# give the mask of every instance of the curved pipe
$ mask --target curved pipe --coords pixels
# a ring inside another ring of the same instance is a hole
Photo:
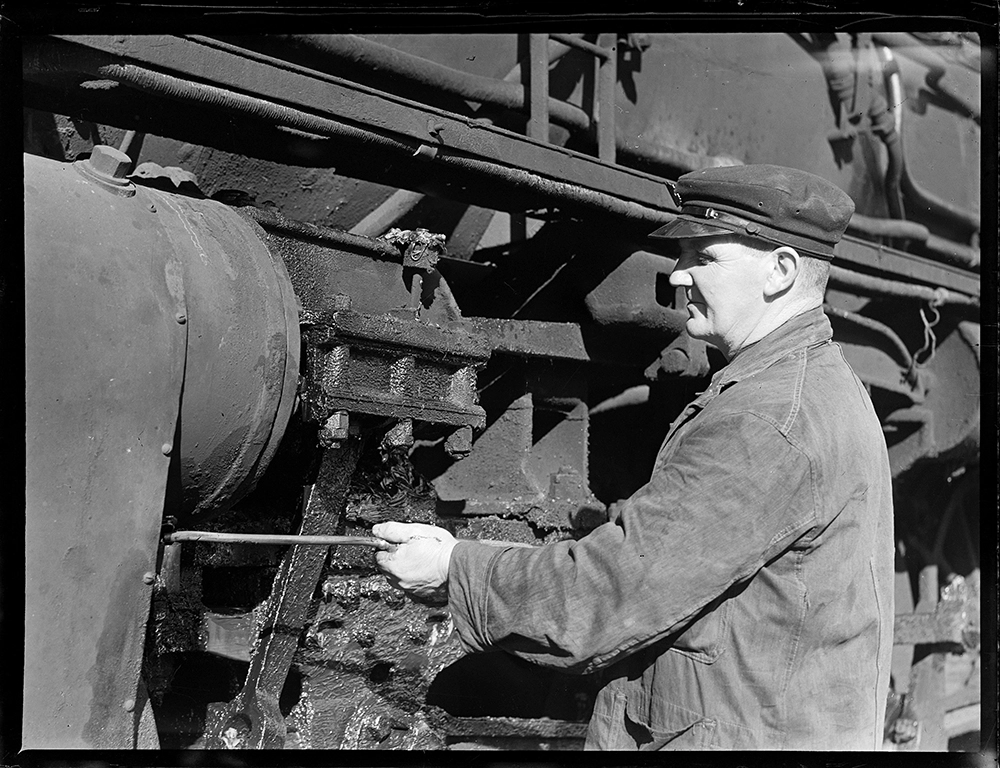
[[[931,234],[926,226],[913,221],[870,217],[855,213],[849,221],[847,232],[869,238],[896,238],[917,241],[937,260],[954,264],[970,270],[978,270],[980,265],[980,253],[978,249]]]
[[[913,368],[913,357],[903,342],[893,329],[878,321],[853,312],[834,307],[825,303],[823,307],[825,313],[832,316],[846,321],[858,326],[875,332],[887,339],[897,354],[897,360],[907,372]]]
[[[920,223],[899,219],[887,219],[871,217],[860,214],[854,212],[848,224],[847,231],[851,233],[864,235],[870,237],[879,237],[902,238],[926,242],[930,234],[928,228]]]
[[[924,44],[907,33],[887,32],[873,33],[872,40],[891,49],[927,68],[926,82],[929,87],[937,91],[954,104],[958,111],[971,118],[977,125],[982,124],[979,105],[941,84],[941,80],[949,73],[949,63]]]
[[[981,306],[979,298],[963,295],[940,287],[934,288],[869,276],[840,267],[831,265],[829,279],[830,283],[850,288],[857,291],[869,294],[924,301],[934,305],[950,305],[977,309]]]
[[[884,62],[890,85],[890,98],[894,107],[890,108],[899,140],[900,173],[899,180],[901,191],[919,207],[929,210],[932,214],[948,219],[973,232],[978,232],[980,228],[979,217],[967,210],[937,196],[921,187],[909,174],[903,155],[900,106],[903,100],[899,79],[898,67],[894,60],[891,49],[899,45],[899,38],[911,39],[910,46],[917,45],[916,41],[903,33],[875,35],[874,39],[886,46],[883,50]],[[940,59],[930,51],[926,51],[927,56]],[[940,60],[941,67],[947,66],[944,61]],[[925,66],[933,66],[929,62]],[[890,44],[896,42],[896,46]]]
[[[974,271],[979,271],[981,261],[980,250],[976,248],[934,235],[929,235],[924,245],[937,258]]]

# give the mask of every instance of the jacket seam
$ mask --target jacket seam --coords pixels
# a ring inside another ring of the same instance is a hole
[[[790,446],[805,459],[809,468],[810,484],[811,507],[807,518],[803,518],[790,523],[773,536],[768,546],[771,546],[796,528],[815,522],[817,518],[818,504],[818,499],[814,461],[808,452],[789,434],[782,431],[776,420],[767,415],[753,411],[748,410],[733,413],[732,415],[743,413],[757,418],[772,426]]]
[[[795,553],[796,562],[795,567],[796,580],[802,585],[803,591],[800,613],[796,626],[791,650],[786,665],[785,678],[782,682],[780,700],[781,704],[780,713],[781,732],[787,734],[785,723],[788,715],[787,708],[787,691],[791,681],[793,668],[794,668],[808,606],[808,591],[801,576],[802,564],[804,555],[802,551]]]
[[[808,359],[808,347],[796,355],[801,354],[801,361],[796,379],[793,393],[792,406],[783,426],[781,430],[783,435],[789,432],[800,409],[801,401],[801,394],[804,383]]]
[[[877,580],[873,559],[870,555],[868,559],[869,569],[869,573],[872,580],[873,591],[876,605],[877,614],[879,618],[877,630],[877,649],[883,647],[883,607]],[[882,670],[878,652],[875,653],[876,682],[881,678]],[[879,702],[877,688],[877,684],[873,703],[875,713],[880,712],[883,704]],[[877,748],[877,745],[872,747]]]
[[[482,609],[482,639],[484,647],[488,647],[492,644],[489,633],[489,598],[492,591],[490,587],[492,576],[496,568],[499,556],[509,548],[505,547],[494,553],[490,558],[487,564],[484,580],[485,589],[483,590]]]

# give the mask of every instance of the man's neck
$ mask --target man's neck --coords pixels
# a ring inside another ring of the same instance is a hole
[[[742,350],[763,338],[794,317],[821,306],[822,298],[810,298],[786,302],[779,305],[772,305],[772,311],[765,314],[738,347],[731,351],[722,350],[727,360],[732,360]]]

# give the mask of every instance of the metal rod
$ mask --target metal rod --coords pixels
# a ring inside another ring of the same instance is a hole
[[[319,546],[346,545],[371,546],[381,550],[389,550],[392,546],[388,541],[374,537],[327,535],[291,535],[213,532],[201,531],[177,531],[164,536],[165,543],[174,543],[187,541],[196,542],[237,543],[279,545],[308,545]]]
[[[598,157],[603,162],[614,164],[616,159],[615,101],[617,77],[616,71],[617,57],[611,54],[616,50],[617,35],[613,33],[604,33],[599,36],[600,49],[610,52],[600,62],[598,72],[597,98],[598,108],[597,128],[598,150]]]
[[[572,35],[559,33],[548,33],[550,38],[566,45],[588,52],[602,60],[606,60],[611,57],[612,52],[606,48],[589,42],[581,38]]]
[[[549,142],[549,69],[548,42],[544,34],[528,34],[528,55],[529,61],[527,85],[529,100],[530,116],[527,133],[529,137],[545,142]]]

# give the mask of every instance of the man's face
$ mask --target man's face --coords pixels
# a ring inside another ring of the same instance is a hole
[[[685,325],[690,336],[710,343],[719,348],[727,358],[731,358],[741,347],[760,319],[766,307],[763,288],[769,261],[766,257],[757,255],[724,237],[704,237],[679,241],[680,253],[677,263],[670,276],[671,285],[685,289],[689,317]]]

